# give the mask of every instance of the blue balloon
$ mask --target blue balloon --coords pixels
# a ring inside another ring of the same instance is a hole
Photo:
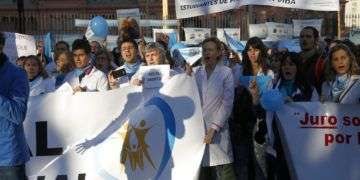
[[[90,27],[92,31],[93,31],[95,36],[103,38],[106,38],[108,34],[108,24],[105,19],[101,16],[97,16],[92,19],[91,19],[90,23]]]
[[[284,103],[284,101],[283,97],[280,91],[273,89],[271,90],[265,91],[262,95],[260,99],[260,103],[265,110],[270,111],[275,111],[280,110]]]

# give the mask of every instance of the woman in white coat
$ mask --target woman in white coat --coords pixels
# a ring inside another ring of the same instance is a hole
[[[200,174],[200,179],[223,179],[230,180],[235,179],[235,176],[232,164],[233,158],[230,138],[229,135],[228,119],[232,110],[234,94],[234,83],[231,69],[223,65],[221,58],[221,42],[216,38],[208,38],[202,42],[203,54],[203,65],[194,69],[195,76],[199,90],[202,105],[204,122],[205,122],[206,134],[204,138],[204,143],[206,143],[206,148],[202,162],[202,166]]]
[[[360,71],[359,66],[354,55],[346,45],[342,44],[338,44],[330,49],[329,59],[326,63],[325,76],[326,81],[322,85],[321,101],[328,101],[343,104],[360,104]]]

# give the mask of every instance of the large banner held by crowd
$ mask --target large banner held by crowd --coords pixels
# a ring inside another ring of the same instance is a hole
[[[177,19],[187,18],[192,17],[216,13],[238,8],[245,5],[263,5],[281,7],[288,8],[292,8],[312,10],[323,11],[339,11],[339,0],[176,0],[175,3],[176,13]]]
[[[126,87],[116,90],[105,92],[93,92],[76,94],[54,93],[37,96],[30,99],[27,117],[24,126],[32,157],[26,165],[30,180],[45,179],[95,179],[99,180],[132,179],[195,179],[199,169],[205,146],[203,140],[205,132],[202,117],[201,106],[194,78],[184,75],[177,75],[170,79],[152,98],[145,101],[140,88],[134,87]]]
[[[277,114],[279,121],[277,121],[280,128],[280,136],[285,145],[285,154],[292,173],[292,179],[305,180],[317,180],[321,179],[332,180],[360,180],[360,158],[359,154],[360,150],[360,105],[342,105],[331,103],[318,103],[295,103],[284,106]]]

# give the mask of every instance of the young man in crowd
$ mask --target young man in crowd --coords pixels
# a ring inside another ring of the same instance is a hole
[[[73,72],[69,81],[70,85],[74,88],[74,92],[97,91],[104,91],[108,90],[108,82],[105,74],[93,66],[90,61],[90,57],[91,49],[90,45],[88,41],[84,39],[78,39],[73,42],[72,49],[74,62],[77,69]]]
[[[0,180],[22,180],[26,179],[25,168],[25,163],[30,159],[29,152],[24,133],[23,123],[26,115],[27,107],[27,102],[29,94],[29,88],[28,79],[25,71],[16,66],[11,63],[3,52],[3,48],[5,43],[5,36],[0,31]]]
[[[315,87],[316,87],[318,93],[322,92],[321,91],[321,87],[324,77],[323,78],[324,64],[324,59],[322,58],[322,54],[318,47],[319,41],[319,33],[317,29],[313,27],[309,26],[306,27],[301,30],[300,35],[300,46],[302,51],[300,52],[300,56],[302,61],[302,65],[301,70],[302,70],[306,80],[308,80],[311,85]]]
[[[128,39],[121,41],[119,45],[122,58],[123,56],[124,63],[123,65],[115,70],[115,72],[120,70],[123,69],[127,73],[120,77],[115,75],[114,73],[109,73],[108,77],[110,86],[111,89],[115,89],[120,87],[120,86],[124,84],[128,84],[133,75],[137,72],[142,63],[141,60],[138,55],[138,47],[136,42],[132,39]]]

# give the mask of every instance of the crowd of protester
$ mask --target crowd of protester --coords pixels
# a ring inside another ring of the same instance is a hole
[[[170,65],[170,79],[173,75],[184,73],[195,77],[200,96],[206,130],[204,141],[206,147],[199,179],[241,179],[256,179],[260,177],[266,179],[289,180],[290,176],[278,130],[274,122],[271,127],[274,131],[275,143],[269,144],[265,118],[276,118],[272,115],[269,115],[259,102],[261,90],[254,78],[248,85],[243,85],[239,79],[243,76],[267,76],[271,78],[266,89],[278,89],[283,96],[285,102],[305,102],[310,101],[333,102],[343,104],[360,104],[360,48],[348,40],[338,40],[326,39],[325,47],[321,47],[319,31],[312,27],[305,27],[300,34],[301,53],[290,52],[286,49],[270,49],[265,46],[261,39],[254,37],[249,38],[245,48],[241,55],[231,49],[224,43],[214,37],[205,39],[200,45],[202,49],[202,58],[193,66],[188,65],[184,60],[171,55],[167,42],[152,42],[146,43],[143,39],[139,39],[139,33],[130,29],[122,29],[123,35],[119,37],[117,47],[111,52],[107,51],[101,44],[95,41],[90,42],[85,39],[77,39],[70,45],[63,41],[56,42],[53,57],[46,57],[41,47],[38,55],[19,57],[16,61],[17,68],[9,64],[9,60],[2,51],[5,39],[3,35],[0,36],[0,110],[1,114],[9,108],[5,104],[13,100],[21,104],[14,107],[18,116],[0,116],[0,133],[5,126],[16,128],[15,136],[23,136],[22,123],[24,119],[24,104],[27,100],[27,94],[34,96],[54,91],[65,83],[69,83],[75,93],[94,91],[104,91],[122,88],[129,85],[142,86],[143,80],[138,71],[141,66],[148,66],[166,64]],[[24,164],[28,159],[27,148],[23,148],[24,139],[14,138],[10,136],[0,136],[0,146],[11,148],[13,152],[0,147],[0,177],[4,176],[2,167],[18,167],[22,168],[20,175],[24,176]],[[155,94],[159,89],[149,90],[143,90],[145,100]],[[21,102],[12,92],[21,93]],[[18,78],[27,78],[28,85],[23,81]],[[27,85],[30,93],[25,92]],[[12,170],[16,175],[20,171]],[[121,69],[124,73],[119,75]],[[53,63],[48,60],[53,58]]]

